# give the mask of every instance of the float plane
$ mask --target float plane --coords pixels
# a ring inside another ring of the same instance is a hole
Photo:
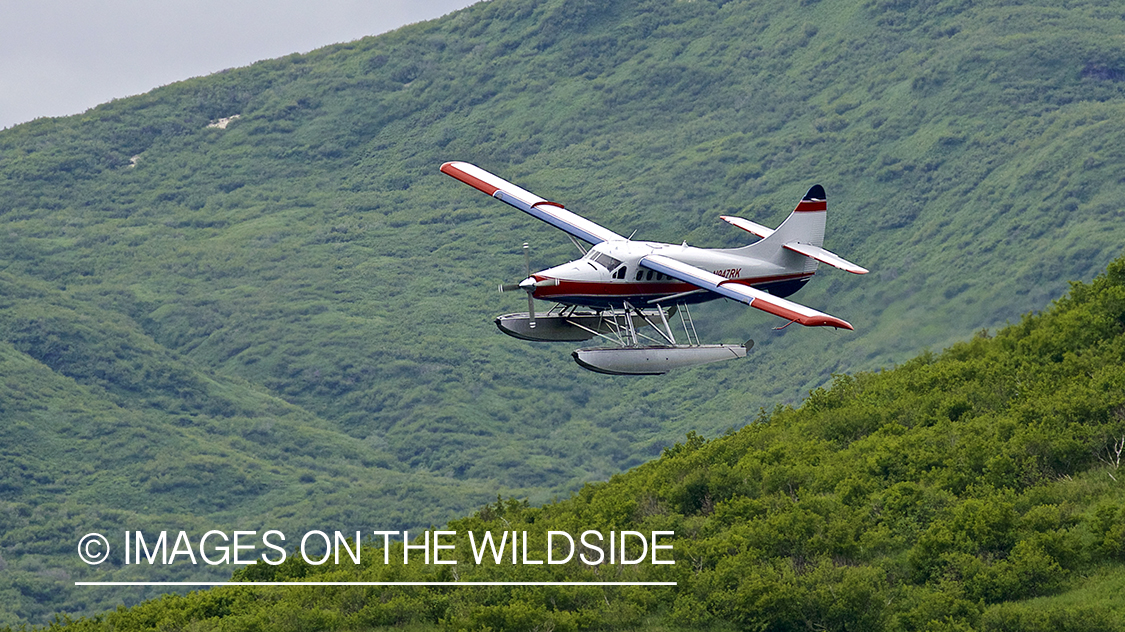
[[[580,259],[531,273],[527,247],[524,243],[526,278],[518,283],[499,286],[501,291],[525,291],[528,299],[528,312],[502,315],[495,320],[500,330],[509,335],[531,341],[584,341],[596,337],[611,343],[607,346],[579,349],[571,354],[580,366],[601,373],[621,375],[665,374],[670,369],[745,357],[753,343],[700,345],[687,305],[726,297],[774,315],[794,324],[853,330],[849,322],[785,299],[800,289],[814,275],[820,262],[858,275],[869,271],[823,248],[827,201],[822,185],[813,185],[785,221],[775,230],[739,217],[721,216],[723,220],[761,238],[740,248],[713,249],[637,240],[619,234],[474,165],[457,161],[443,164],[440,171],[565,232],[583,254]],[[677,343],[669,319],[678,314],[687,344]],[[547,312],[535,313],[535,298],[556,303]],[[656,337],[648,335],[646,327],[651,327]],[[578,240],[592,244],[587,250]]]

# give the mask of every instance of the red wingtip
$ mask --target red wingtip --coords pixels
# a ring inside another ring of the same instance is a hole
[[[849,323],[841,319],[834,317],[825,315],[804,319],[800,321],[802,325],[811,326],[828,326],[850,330],[854,331],[854,327]]]
[[[461,169],[458,165],[463,163],[454,162],[445,162],[440,168],[440,171],[491,196],[500,188],[472,175]]]

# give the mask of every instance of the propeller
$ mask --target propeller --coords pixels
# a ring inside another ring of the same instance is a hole
[[[525,289],[527,294],[529,321],[529,328],[534,329],[536,326],[536,320],[533,295],[535,287],[535,282],[530,273],[530,264],[529,245],[526,241],[523,245],[523,249],[525,257],[525,280],[518,285]]]
[[[523,290],[527,292],[529,323],[529,328],[535,329],[536,322],[533,293],[536,287],[536,283],[535,279],[531,277],[530,266],[529,244],[525,242],[523,247],[525,262],[525,279],[521,282],[517,284],[502,284],[499,288],[500,292]]]
[[[525,289],[521,283],[508,283],[499,285],[499,290],[501,293]],[[525,279],[530,277],[529,243],[524,242],[523,247],[525,258]]]

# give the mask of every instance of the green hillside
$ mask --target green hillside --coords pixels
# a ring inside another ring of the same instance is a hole
[[[9,336],[0,346],[0,415],[0,552],[0,594],[6,598],[0,621],[48,620],[54,612],[109,608],[123,596],[115,590],[75,590],[73,584],[98,569],[100,581],[150,579],[152,569],[87,567],[74,556],[79,537],[91,531],[186,529],[200,534],[219,525],[259,530],[264,523],[280,529],[376,520],[417,526],[443,522],[453,506],[467,512],[485,502],[496,489],[422,472],[409,472],[376,444],[350,440],[325,421],[238,379],[209,375],[157,344],[118,314],[75,299],[42,282],[19,282],[0,272],[0,326]],[[170,579],[226,579],[231,571],[204,568],[191,571],[161,569]],[[158,592],[135,590],[125,593],[132,601]]]
[[[814,2],[491,0],[443,18],[384,35],[175,84],[64,119],[43,119],[0,132],[0,360],[4,363],[0,434],[0,623],[45,622],[57,611],[89,613],[144,596],[70,587],[91,572],[74,555],[75,540],[92,528],[254,529],[282,520],[292,528],[416,528],[451,520],[501,493],[540,503],[654,458],[690,430],[711,438],[830,383],[833,374],[879,369],[999,326],[1064,294],[1069,279],[1088,280],[1122,252],[1125,181],[1125,21],[1115,3],[903,2],[844,0]],[[473,162],[624,234],[702,246],[741,245],[747,236],[717,220],[725,212],[775,226],[814,181],[831,197],[826,247],[874,271],[860,278],[827,269],[794,299],[855,323],[856,333],[777,327],[777,319],[725,301],[695,311],[705,341],[758,341],[750,360],[639,380],[583,372],[569,359],[570,345],[527,344],[499,334],[490,322],[496,314],[524,309],[521,297],[496,295],[494,286],[521,276],[520,243],[532,242],[533,264],[545,268],[575,255],[565,236],[437,173],[451,158]]]
[[[416,557],[401,565],[402,544],[394,545],[388,564],[378,550],[369,549],[361,564],[314,566],[294,558],[277,567],[258,564],[234,575],[239,581],[675,581],[675,587],[234,587],[166,598],[65,626],[69,630],[204,630],[429,628],[481,630],[678,629],[839,630],[1125,630],[1125,479],[1120,456],[1125,437],[1125,261],[1122,257],[1090,285],[1075,284],[1069,296],[1041,315],[1032,315],[992,336],[983,333],[940,354],[926,353],[891,371],[837,376],[830,388],[815,390],[800,408],[782,407],[755,423],[708,442],[694,433],[653,461],[603,483],[587,485],[568,500],[535,507],[514,500],[498,502],[447,526],[455,532],[530,532],[542,560],[547,530],[675,532],[662,556],[675,565],[570,562],[553,566],[476,560],[464,545],[446,556],[455,566],[425,565]]]

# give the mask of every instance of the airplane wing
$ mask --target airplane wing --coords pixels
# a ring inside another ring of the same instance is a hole
[[[626,238],[570,211],[565,209],[562,205],[548,201],[472,164],[461,162],[446,162],[439,169],[446,174],[574,236],[595,245],[604,241],[626,240]]]
[[[662,255],[653,254],[644,257],[640,260],[641,264],[656,271],[744,303],[750,306],[806,326],[828,326],[853,330],[852,325],[840,319],[739,283],[696,267]]]

